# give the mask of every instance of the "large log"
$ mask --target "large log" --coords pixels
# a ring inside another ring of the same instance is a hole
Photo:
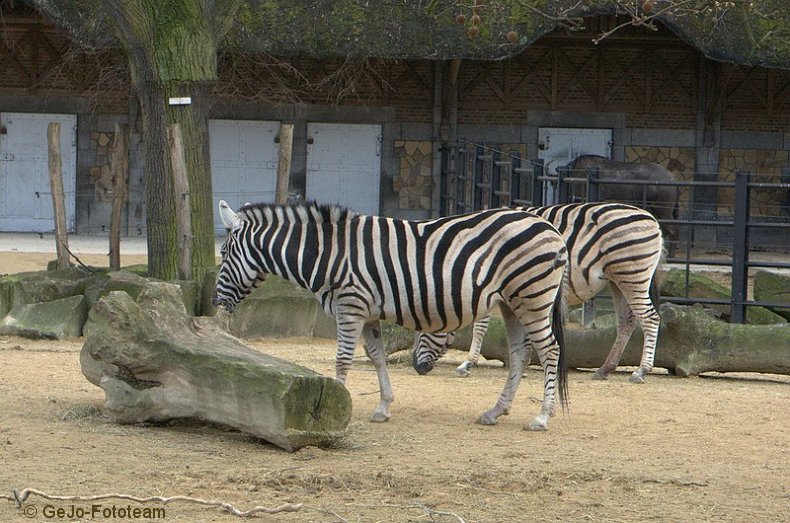
[[[689,376],[711,371],[726,372],[748,372],[790,374],[790,324],[762,325],[730,324],[717,319],[701,307],[693,307],[664,304],[661,308],[661,324],[654,366],[669,369],[681,376]],[[616,328],[586,329],[568,325],[565,330],[566,356],[570,368],[597,368],[603,363],[616,336]],[[487,359],[507,362],[507,346],[500,318],[492,317],[491,327],[485,339],[481,353]],[[637,329],[628,344],[620,361],[620,366],[639,366],[642,347],[641,331]],[[452,347],[466,351],[469,347],[469,328],[455,340]]]
[[[81,354],[82,371],[88,380],[106,391],[106,408],[114,420],[120,423],[166,420],[176,418],[194,418],[230,426],[262,438],[287,450],[294,450],[302,446],[330,444],[343,435],[351,416],[351,398],[345,387],[334,379],[320,375],[310,370],[251,349],[220,329],[211,318],[192,319],[185,311],[177,286],[169,283],[148,283],[135,301],[123,291],[111,291],[93,306],[84,329],[86,338]]]

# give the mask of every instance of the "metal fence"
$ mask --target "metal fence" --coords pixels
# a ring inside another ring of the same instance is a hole
[[[685,181],[665,182],[631,181],[627,184],[642,188],[642,201],[629,202],[641,207],[646,204],[646,188],[657,185],[671,185],[688,196],[683,209],[674,218],[659,220],[664,228],[675,227],[679,232],[669,248],[666,264],[685,269],[685,292],[683,296],[662,296],[662,300],[686,304],[726,305],[730,307],[730,322],[745,323],[747,307],[790,308],[790,297],[782,301],[761,301],[750,298],[748,284],[750,269],[764,268],[790,271],[790,206],[783,208],[773,216],[758,215],[751,212],[750,205],[754,191],[780,191],[786,195],[783,201],[790,203],[790,180],[766,181],[760,176],[738,170],[732,181]],[[494,207],[524,205],[546,205],[576,201],[597,201],[602,187],[608,184],[624,185],[624,181],[601,178],[596,169],[575,173],[559,168],[556,176],[547,176],[542,160],[531,160],[481,144],[461,141],[443,150],[442,162],[441,213],[447,215]],[[731,292],[729,299],[691,296],[689,290],[690,274],[696,270],[729,267]],[[733,212],[722,212],[714,202],[723,191],[732,191]],[[570,188],[583,186],[585,190],[575,194]],[[758,235],[760,242],[752,241]]]

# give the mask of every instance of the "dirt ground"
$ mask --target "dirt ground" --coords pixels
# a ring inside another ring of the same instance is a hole
[[[103,413],[104,393],[81,376],[78,357],[82,341],[42,341],[0,336],[0,496],[10,496],[12,489],[36,488],[52,495],[93,495],[116,493],[138,496],[187,496],[230,503],[241,510],[300,502],[300,511],[256,515],[255,520],[277,522],[374,522],[689,521],[790,522],[790,376],[738,374],[681,379],[656,369],[643,386],[629,383],[626,369],[604,382],[590,380],[591,372],[570,372],[570,413],[553,418],[546,433],[527,432],[522,429],[538,412],[542,387],[539,369],[531,368],[517,395],[513,413],[492,427],[477,426],[473,420],[495,402],[507,376],[499,363],[484,362],[467,380],[454,377],[453,370],[463,355],[455,351],[428,376],[416,376],[405,357],[396,355],[389,368],[396,398],[389,423],[375,425],[367,421],[378,400],[374,369],[360,350],[348,383],[354,411],[346,438],[332,449],[308,447],[291,454],[239,432],[195,422],[126,426],[111,423]],[[238,521],[224,510],[182,501],[142,505],[116,498],[91,502],[53,501],[31,495],[20,510],[12,501],[0,498],[0,521],[109,521],[101,511],[115,507],[118,520],[126,507],[165,507],[165,518],[142,518],[137,521]],[[334,373],[334,344],[328,341],[267,339],[249,343],[258,349],[329,375]],[[0,272],[41,269],[52,255],[0,253]],[[102,505],[96,517],[68,517],[69,511],[90,510],[93,504]],[[61,507],[66,516],[51,515]]]

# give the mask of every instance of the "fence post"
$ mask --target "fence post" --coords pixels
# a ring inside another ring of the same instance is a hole
[[[491,161],[490,182],[491,186],[489,189],[489,208],[496,208],[502,206],[502,199],[498,192],[501,191],[502,175],[502,168],[498,165],[501,158],[500,152],[496,151],[492,151],[491,156]]]
[[[561,167],[557,169],[557,200],[554,204],[563,204],[568,203],[569,191],[569,184],[566,183],[564,179],[566,177],[570,174],[572,177],[573,173]]]
[[[599,167],[588,167],[586,171],[587,181],[587,187],[586,202],[599,202],[599,186],[598,182],[599,174]]]
[[[749,236],[750,197],[749,182],[750,173],[737,170],[735,174],[735,201],[733,233],[733,251],[731,293],[731,323],[746,323],[746,307],[748,274]]]
[[[538,178],[543,176],[545,167],[545,161],[542,159],[537,159],[533,161],[532,186],[532,196],[531,198],[533,206],[543,206],[543,181]]]
[[[483,198],[482,194],[482,190],[478,185],[484,182],[484,174],[485,166],[483,161],[481,158],[483,155],[483,148],[479,145],[475,145],[474,156],[474,169],[472,177],[472,208],[466,210],[467,212],[473,210],[478,210],[482,209]]]
[[[519,154],[514,154],[511,158],[511,165],[510,169],[511,174],[510,185],[510,206],[514,206],[514,200],[520,199],[522,195],[522,178],[520,170],[522,165],[522,159]]]

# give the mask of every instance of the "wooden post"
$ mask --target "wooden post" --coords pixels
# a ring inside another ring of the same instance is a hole
[[[60,143],[60,122],[51,122],[48,126],[47,136],[48,142],[49,173],[54,214],[55,228],[55,235],[58,269],[68,268],[70,264],[68,249],[68,243],[65,206],[65,199],[62,176],[62,163]]]
[[[176,123],[167,127],[170,156],[173,174],[174,191],[176,199],[176,227],[179,240],[178,259],[177,264],[179,279],[189,280],[192,276],[191,265],[192,239],[191,222],[191,211],[189,186],[180,125]]]
[[[280,204],[285,204],[287,200],[290,176],[293,136],[294,124],[281,124],[279,140],[279,154],[277,175],[275,199],[275,203]]]
[[[113,182],[113,194],[110,227],[110,248],[109,253],[110,271],[120,271],[120,244],[121,214],[126,195],[126,189],[128,177],[128,167],[129,129],[128,125],[116,123],[113,147],[111,155],[111,170]]]

